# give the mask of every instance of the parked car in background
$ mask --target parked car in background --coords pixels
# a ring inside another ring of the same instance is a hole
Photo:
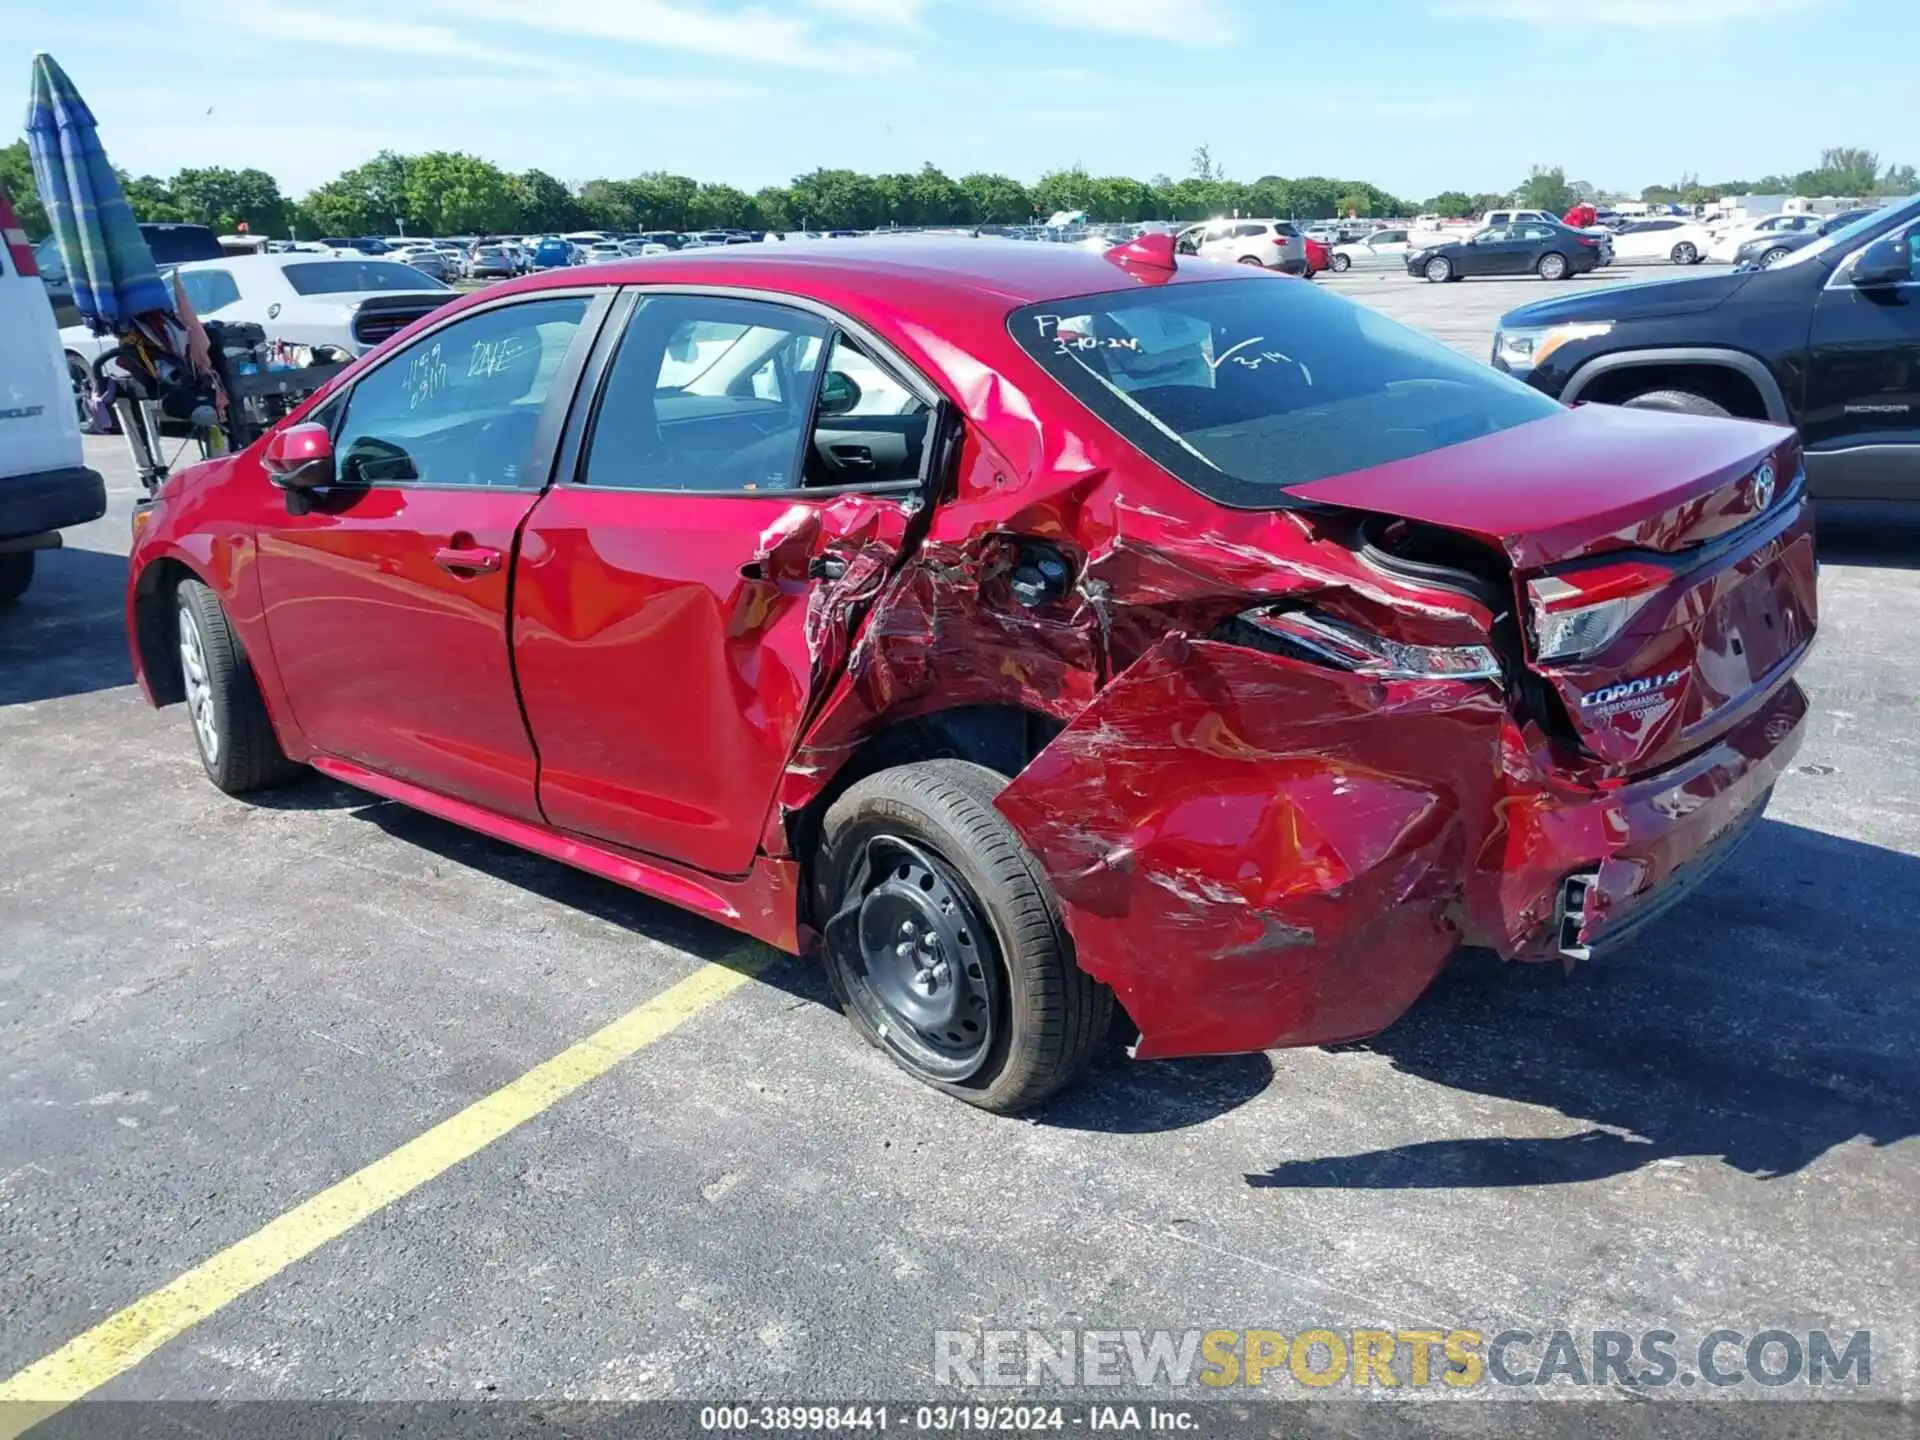
[[[141,223],[139,229],[157,265],[162,267],[197,260],[222,258],[226,253],[218,237],[210,227],[191,223]],[[34,262],[53,308],[57,323],[62,328],[79,323],[81,318],[73,303],[72,289],[58,245],[51,235],[36,244],[32,251]]]
[[[513,257],[505,246],[490,243],[474,245],[469,252],[468,277],[475,280],[511,278],[516,273]]]
[[[1773,239],[1802,234],[1813,236],[1827,217],[1818,214],[1797,212],[1772,215],[1758,220],[1733,224],[1717,229],[1715,239],[1708,253],[1708,259],[1716,263],[1732,263],[1742,246],[1754,239]]]
[[[414,269],[436,281],[445,282],[451,278],[451,270],[443,252],[428,244],[414,244],[393,250],[386,258]]]
[[[172,270],[199,318],[260,325],[267,339],[312,347],[329,346],[348,355],[358,355],[454,298],[457,292],[406,265],[384,257],[341,257],[293,253],[234,258],[181,265]],[[111,345],[82,326],[65,329],[60,334],[68,353],[91,365]]]
[[[571,266],[574,262],[574,247],[564,240],[549,236],[540,240],[533,252],[533,265],[537,271]]]
[[[352,238],[325,238],[320,242],[341,257],[349,257],[353,254],[376,256],[389,254],[392,248],[380,237],[365,236]]]
[[[621,242],[609,240],[593,243],[585,247],[582,262],[588,264],[602,263],[607,261],[628,258],[623,250]]]
[[[1542,224],[1569,230],[1594,237],[1598,243],[1599,264],[1610,264],[1614,256],[1613,235],[1607,227],[1596,225],[1581,227],[1570,226],[1560,217],[1540,209],[1496,209],[1485,212],[1480,223],[1482,228],[1498,228],[1529,224]]]
[[[1208,221],[1185,229],[1176,242],[1178,251],[1209,259],[1277,269],[1293,275],[1304,274],[1308,265],[1305,238],[1290,221],[1268,219],[1233,219]]]
[[[1461,241],[1445,241],[1409,251],[1405,261],[1409,274],[1438,283],[1474,277],[1508,277],[1535,273],[1544,280],[1563,280],[1595,270],[1602,264],[1600,243],[1594,235],[1553,222],[1525,221],[1486,228]]]
[[[1733,256],[1735,266],[1770,266],[1794,252],[1837,230],[1851,225],[1875,213],[1876,207],[1850,210],[1829,217],[1811,229],[1757,235],[1738,246]]]
[[[1626,939],[1750,836],[1806,730],[1808,703],[1794,676],[1816,630],[1812,518],[1791,485],[1797,445],[1780,427],[1561,404],[1327,289],[1177,262],[1164,241],[1108,250],[927,239],[703,251],[536,279],[509,296],[474,294],[353,367],[247,450],[173,473],[131,547],[126,610],[134,675],[152,703],[183,702],[206,775],[230,794],[287,779],[303,761],[329,777],[673,901],[784,949],[815,948],[852,1025],[909,1074],[988,1111],[1031,1107],[1078,1077],[1124,1010],[1141,1059],[1348,1042],[1394,1023],[1463,944],[1565,965]],[[1070,454],[1071,466],[1008,466],[1000,456]]]
[[[1765,420],[1798,427],[1811,494],[1825,506],[1906,521],[1920,517],[1920,196],[1874,212],[1805,245],[1769,267],[1633,287],[1618,287],[1524,307],[1503,316],[1494,346],[1493,363],[1563,402],[1595,402],[1700,415]],[[1785,468],[1774,477],[1783,490],[1797,478]]]
[[[15,603],[32,584],[38,551],[59,546],[61,530],[95,520],[105,513],[106,497],[103,477],[86,466],[71,381],[46,288],[38,275],[35,258],[6,191],[0,189],[0,607]]]
[[[1338,274],[1352,269],[1372,270],[1402,267],[1411,247],[1408,229],[1388,228],[1375,231],[1356,242],[1335,246],[1330,257],[1330,266]]]
[[[1692,265],[1705,259],[1714,241],[1713,233],[1701,224],[1672,217],[1658,217],[1629,222],[1615,233],[1613,242],[1615,258],[1623,262],[1667,262],[1682,266]]]

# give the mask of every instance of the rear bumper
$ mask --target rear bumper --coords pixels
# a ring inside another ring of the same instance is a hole
[[[1808,706],[1803,690],[1791,680],[1753,716],[1703,751],[1657,774],[1605,793],[1565,797],[1539,793],[1514,797],[1506,804],[1507,830],[1497,871],[1480,875],[1470,893],[1469,910],[1486,928],[1466,938],[1522,959],[1582,958],[1583,952],[1613,947],[1680,900],[1719,867],[1758,822],[1774,784],[1791,762],[1803,738]],[[1569,881],[1581,895],[1580,904],[1568,904]]]
[[[99,519],[106,512],[105,482],[99,473],[83,466],[18,475],[0,477],[0,541],[35,536]]]

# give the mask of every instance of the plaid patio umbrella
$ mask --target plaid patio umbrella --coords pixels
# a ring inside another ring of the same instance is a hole
[[[77,309],[98,328],[125,333],[143,313],[172,311],[172,295],[160,278],[118,179],[101,146],[93,114],[60,66],[44,52],[32,61],[32,89],[26,131],[37,186],[69,275]]]

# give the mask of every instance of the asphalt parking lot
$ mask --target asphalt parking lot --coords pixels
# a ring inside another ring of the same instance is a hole
[[[894,1398],[932,1394],[935,1331],[989,1328],[1334,1328],[1872,1330],[1874,1396],[1912,1394],[1920,1191],[1920,729],[1920,530],[1826,536],[1811,735],[1755,839],[1707,887],[1623,954],[1572,973],[1464,955],[1405,1020],[1366,1045],[1137,1067],[1116,1051],[1083,1089],[1031,1119],[997,1120],[920,1088],[855,1038],[810,964],[783,959],[494,1141],[230,1298],[136,1365],[102,1369],[98,1399]],[[702,969],[767,959],[731,933],[585,876],[317,778],[254,805],[222,797],[202,777],[181,710],[149,711],[131,685],[120,618],[132,476],[119,440],[89,440],[89,461],[110,475],[111,513],[44,560],[40,582],[0,626],[0,1273],[0,1381]],[[1569,286],[1351,275],[1323,281],[1483,358],[1500,311]]]

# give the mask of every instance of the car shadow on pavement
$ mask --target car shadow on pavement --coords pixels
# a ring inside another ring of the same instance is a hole
[[[1719,876],[1618,954],[1586,963],[1568,978],[1557,965],[1505,965],[1483,951],[1462,955],[1404,1020],[1361,1046],[1389,1058],[1397,1070],[1449,1088],[1554,1110],[1585,1125],[1574,1133],[1540,1138],[1494,1136],[1432,1140],[1356,1154],[1290,1160],[1246,1179],[1256,1188],[1413,1189],[1561,1184],[1610,1177],[1671,1157],[1709,1157],[1761,1179],[1793,1174],[1836,1147],[1861,1138],[1880,1148],[1920,1133],[1920,979],[1915,978],[1915,934],[1920,932],[1920,857],[1769,820]]]
[[[740,933],[697,914],[585,872],[407,807],[333,782],[314,781],[272,793],[292,798],[301,791],[338,792],[342,808],[356,806],[353,817],[374,824],[398,841],[427,850],[452,863],[473,869],[547,900],[583,912],[642,937],[708,961],[726,961],[752,942]],[[757,978],[797,997],[833,1006],[831,988],[817,965],[791,960],[762,970]],[[334,795],[324,794],[311,808],[333,808]]]
[[[739,933],[672,905],[401,805],[317,776],[302,783],[248,797],[253,802],[286,809],[346,809],[400,841],[658,942],[713,962],[738,954],[745,940]],[[1272,1080],[1273,1064],[1262,1054],[1135,1065],[1122,1051],[1124,1024],[1119,1024],[1083,1083],[1027,1118],[1052,1127],[1116,1133],[1153,1133],[1196,1125],[1239,1107],[1262,1092]],[[757,974],[757,980],[799,999],[836,1011],[840,1008],[821,965],[810,959],[788,957]]]
[[[0,705],[20,704],[119,687],[133,682],[123,615],[128,560],[123,555],[76,548],[37,552],[34,581],[23,596],[11,606],[0,609]]]

